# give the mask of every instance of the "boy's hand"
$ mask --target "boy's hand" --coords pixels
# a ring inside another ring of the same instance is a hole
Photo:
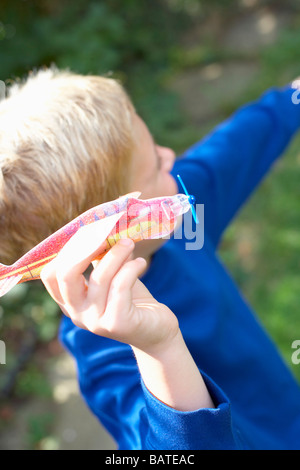
[[[120,216],[116,215],[89,225],[79,230],[65,246],[54,260],[45,267],[41,274],[41,278],[48,291],[66,315],[70,317],[75,325],[88,330],[96,334],[127,343],[148,353],[159,353],[160,348],[165,348],[177,334],[179,329],[176,316],[164,305],[157,302],[138,278],[146,267],[146,261],[142,258],[130,259],[134,249],[134,242],[129,239],[120,240],[105,256],[102,260],[94,263],[94,268],[88,281],[84,277],[84,273],[89,266]]]
[[[130,240],[119,241],[102,259],[94,264],[94,268],[87,282],[83,274],[97,255],[102,244],[111,231],[120,216],[116,215],[82,228],[65,246],[56,258],[43,269],[41,278],[50,294],[60,306],[64,313],[70,317],[75,324],[96,334],[130,344],[133,348],[142,378],[147,387],[159,400],[174,408],[185,411],[214,406],[201,375],[186,346],[179,329],[176,316],[164,305],[157,302],[138,278],[147,265],[143,258],[130,259],[134,249],[134,243]]]

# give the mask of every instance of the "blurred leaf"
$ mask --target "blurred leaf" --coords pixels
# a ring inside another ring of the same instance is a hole
[[[32,416],[28,421],[28,439],[30,448],[36,448],[42,440],[48,436],[54,417],[51,413],[44,413],[36,416]]]
[[[43,373],[38,369],[36,365],[31,364],[19,373],[18,382],[16,388],[16,396],[22,398],[32,396],[46,397],[51,397],[51,389],[48,382],[46,381]]]

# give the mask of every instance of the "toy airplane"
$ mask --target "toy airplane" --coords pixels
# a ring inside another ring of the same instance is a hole
[[[139,200],[140,193],[130,193],[113,201],[102,204],[88,210],[51,235],[33,248],[13,264],[9,266],[0,264],[0,297],[12,289],[16,284],[40,278],[40,274],[45,265],[57,256],[59,252],[72,236],[83,226],[116,214],[122,213],[113,230],[106,239],[104,248],[96,258],[100,260],[110,248],[121,238],[130,238],[136,242],[146,239],[163,238],[173,232],[177,217],[188,211],[191,207],[192,196],[185,194],[178,194],[173,196],[156,198],[145,200]]]

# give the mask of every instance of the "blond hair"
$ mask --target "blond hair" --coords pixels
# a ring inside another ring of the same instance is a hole
[[[30,74],[25,82],[14,83],[9,89],[7,98],[0,102],[0,262],[11,263],[43,239],[87,209],[101,203],[115,198],[128,192],[128,180],[126,174],[133,148],[132,120],[133,106],[121,85],[114,79],[96,76],[83,76],[64,71],[60,71],[53,67]]]

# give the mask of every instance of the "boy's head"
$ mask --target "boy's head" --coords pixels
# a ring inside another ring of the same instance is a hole
[[[30,75],[26,82],[16,83],[10,87],[7,98],[0,102],[0,262],[11,263],[43,239],[72,219],[89,208],[105,201],[113,199],[128,192],[130,183],[127,169],[130,164],[134,143],[132,124],[134,108],[123,88],[114,79],[92,76],[82,76],[66,72],[60,72],[53,68]]]
[[[106,201],[112,200],[131,191],[141,191],[144,198],[174,194],[178,188],[170,173],[175,157],[173,150],[156,145],[146,125],[136,113],[130,100],[121,85],[113,79],[95,76],[83,76],[51,68],[30,75],[26,82],[15,83],[10,87],[7,98],[0,102],[0,262],[10,264],[42,240],[87,209]]]

